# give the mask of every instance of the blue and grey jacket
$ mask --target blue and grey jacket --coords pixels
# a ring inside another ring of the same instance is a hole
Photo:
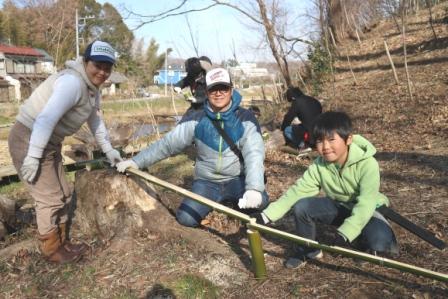
[[[263,192],[265,188],[264,183],[264,145],[259,125],[253,113],[239,106],[242,98],[238,92],[234,91],[230,108],[226,111],[221,113],[214,113],[211,109],[207,99],[203,110],[195,111],[184,117],[178,125],[161,139],[136,155],[133,159],[140,168],[145,168],[163,159],[181,152],[187,147],[195,143],[197,154],[195,166],[195,178],[218,182],[229,180],[241,175],[245,176],[246,190],[255,190]],[[241,164],[239,159],[212,124],[212,119],[217,119],[242,153],[244,160],[244,165]]]

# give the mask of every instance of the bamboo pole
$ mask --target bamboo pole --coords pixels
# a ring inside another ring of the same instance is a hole
[[[227,215],[238,219],[248,223],[248,228],[260,231],[286,239],[302,245],[335,253],[348,257],[360,259],[376,264],[392,268],[441,281],[448,282],[448,275],[423,268],[385,258],[380,257],[340,247],[321,244],[316,241],[304,238],[285,232],[256,223],[256,220],[245,214],[208,199],[185,189],[162,180],[139,170],[128,168],[126,172],[136,175],[162,187],[164,187],[197,201]],[[258,265],[256,267],[262,268],[262,266]]]
[[[300,73],[300,67],[299,70],[297,72],[298,77],[301,82],[303,85],[307,94],[309,94],[309,90],[303,78]]]
[[[388,46],[386,40],[384,40],[384,44],[385,48],[390,64],[393,71],[395,81],[397,85],[399,85],[399,81],[398,78],[394,64],[394,63],[391,57]]]
[[[248,229],[247,232],[252,259],[254,270],[255,277],[262,280],[266,278],[266,268],[260,233],[256,230]]]
[[[331,27],[329,27],[329,31],[333,45],[335,48],[336,50],[337,48],[337,47],[334,36],[333,32]]]
[[[352,68],[352,66],[348,55],[346,55],[350,70],[350,71],[355,83],[355,85],[358,85],[358,83]]]
[[[340,254],[344,256],[363,260],[386,267],[397,269],[401,271],[415,274],[441,281],[448,282],[448,275],[412,265],[381,257],[369,254],[348,249],[341,247],[324,245],[312,240],[300,237],[296,235],[285,232],[269,227],[256,223],[255,219],[251,219],[251,222],[246,225],[250,228],[292,241],[301,245],[334,253]]]
[[[202,196],[180,187],[160,179],[145,172],[131,168],[127,168],[126,172],[134,174],[151,182],[162,187],[164,187],[176,192],[182,195],[190,198],[198,202],[214,209],[225,214],[246,222],[249,222],[251,218],[247,215],[243,213],[230,208],[226,206],[213,201]]]
[[[408,68],[407,61],[406,37],[406,33],[407,15],[407,10],[405,5],[402,9],[402,36],[403,46],[404,62],[405,70],[407,81],[407,87],[409,96],[412,101],[413,97],[411,85],[411,81]]]

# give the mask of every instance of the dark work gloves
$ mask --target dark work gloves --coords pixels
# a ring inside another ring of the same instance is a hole
[[[333,240],[331,244],[331,246],[335,246],[348,248],[351,247],[349,241],[342,235],[338,233],[334,239]]]
[[[270,222],[268,218],[261,212],[259,212],[255,213],[249,214],[250,218],[255,218],[257,223],[262,224],[266,224]]]

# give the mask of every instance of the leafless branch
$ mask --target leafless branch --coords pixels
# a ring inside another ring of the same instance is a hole
[[[189,33],[192,45],[196,54],[196,56],[199,56],[198,41],[199,40],[195,40],[194,35],[192,30],[191,25],[188,18],[188,15],[185,15],[186,22],[189,30]]]

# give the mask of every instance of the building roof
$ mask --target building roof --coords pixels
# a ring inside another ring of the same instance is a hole
[[[127,77],[120,73],[116,72],[112,72],[112,73],[108,79],[111,83],[115,83],[117,84],[122,83],[128,80]]]
[[[13,46],[2,44],[0,44],[0,52],[3,52],[4,54],[15,55],[25,56],[42,57],[43,55],[36,50],[30,47],[25,47]]]
[[[54,60],[52,56],[48,54],[49,53],[44,50],[39,48],[33,48],[42,55],[43,55],[43,59],[41,60],[49,62],[54,62]]]

